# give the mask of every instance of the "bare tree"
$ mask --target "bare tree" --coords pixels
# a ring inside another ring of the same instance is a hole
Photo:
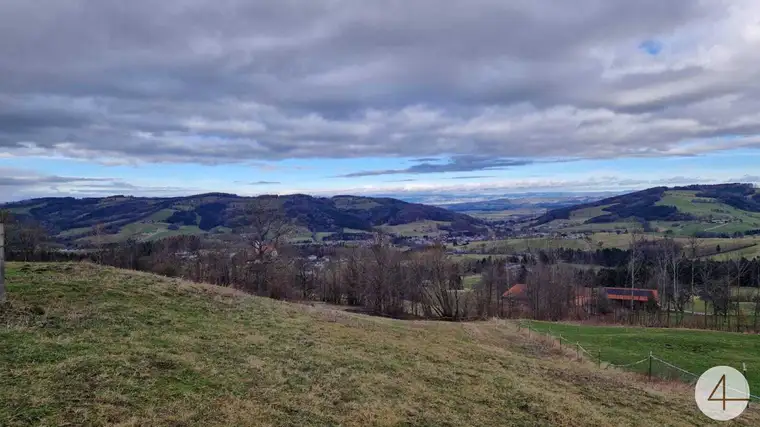
[[[741,297],[741,279],[748,269],[749,265],[741,255],[735,255],[730,258],[732,270],[735,274],[734,278],[736,286],[736,297],[729,300],[733,303],[735,298],[736,326],[737,333],[740,330],[742,317],[741,312],[740,295]],[[726,285],[729,286],[728,295],[731,296],[730,287],[731,275],[729,271],[729,280]],[[729,330],[730,328],[730,309],[727,313],[727,318],[729,318]]]
[[[698,271],[702,288],[699,295],[704,302],[704,310],[703,315],[705,328],[707,328],[708,308],[708,303],[713,303],[713,310],[715,313],[715,309],[712,292],[711,291],[714,286],[712,283],[713,277],[714,264],[708,260],[708,261],[701,263],[700,267]]]
[[[293,230],[291,223],[287,218],[279,200],[275,198],[262,198],[254,201],[244,208],[244,217],[247,224],[244,228],[244,237],[248,243],[249,248],[247,265],[254,292],[261,295],[269,294],[279,298],[286,292],[280,287],[288,285],[284,283],[275,284],[273,274],[275,270],[275,264],[283,259],[278,260],[279,250]]]
[[[684,291],[680,288],[678,275],[679,271],[679,267],[682,260],[682,250],[679,244],[673,238],[666,237],[660,241],[660,245],[664,248],[664,254],[667,261],[669,270],[671,275],[671,288],[670,290],[671,300],[674,304],[674,307],[680,316],[676,320],[678,324],[682,320],[686,302],[687,302],[691,294]]]
[[[697,263],[699,259],[699,253],[701,246],[701,242],[696,234],[689,237],[687,245],[688,247],[690,264],[691,274],[690,281],[691,279],[691,284],[690,291],[691,295],[695,295],[694,285],[695,283],[695,268]],[[695,311],[695,304],[692,303],[692,316]]]
[[[644,255],[642,246],[644,238],[639,229],[635,227],[630,230],[629,251],[629,257],[628,266],[631,290],[631,296],[630,307],[632,312],[634,308],[634,289],[636,285],[637,278],[643,259],[643,255]]]
[[[669,286],[670,278],[669,270],[670,262],[667,254],[668,250],[663,242],[659,242],[657,246],[658,252],[655,261],[655,267],[658,290],[661,296],[661,300],[665,301],[666,318],[668,326],[670,325],[671,303],[674,297]]]
[[[245,237],[253,251],[254,257],[258,258],[262,258],[267,256],[276,255],[276,251],[281,247],[288,237],[293,231],[293,226],[286,216],[279,200],[273,198],[271,199],[262,199],[256,200],[247,205],[244,211],[244,216],[248,225],[245,227]]]
[[[13,224],[6,236],[6,244],[12,251],[21,255],[24,261],[31,261],[35,260],[38,254],[43,248],[48,238],[46,230],[39,224],[34,221],[21,221],[17,220]]]

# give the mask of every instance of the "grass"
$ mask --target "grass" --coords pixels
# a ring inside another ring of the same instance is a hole
[[[744,211],[713,199],[697,198],[695,191],[667,191],[657,205],[675,206],[679,211],[691,214],[699,218],[706,218],[710,215],[716,219],[724,219],[733,221],[723,225],[700,221],[673,223],[668,227],[667,223],[658,223],[672,230],[677,234],[687,235],[699,231],[707,231],[733,233],[734,232],[760,228],[760,214]],[[692,202],[696,199],[702,199],[708,203]]]
[[[571,220],[577,220],[584,221],[602,215],[608,214],[610,212],[603,210],[614,205],[612,204],[606,204],[608,205],[597,206],[580,209],[571,212],[570,217]]]
[[[662,221],[654,221],[650,223],[661,232],[670,231],[679,236],[689,236],[701,231],[708,231],[726,233],[731,233],[760,228],[760,214],[741,210],[733,207],[714,199],[696,197],[696,191],[688,191],[672,190],[664,193],[662,198],[655,204],[662,206],[674,206],[681,212],[687,213],[697,217],[697,221],[680,221],[676,222]],[[624,220],[614,223],[601,223],[583,224],[585,220],[608,213],[602,209],[611,205],[585,208],[572,211],[569,220],[556,220],[550,223],[562,231],[573,232],[594,232],[613,231],[617,229],[629,229],[638,224]],[[718,224],[709,221],[710,218],[730,221],[724,224]]]
[[[182,235],[189,235],[202,234],[206,232],[202,230],[197,226],[188,226],[182,225],[178,230],[160,229],[145,237],[146,240],[157,240],[168,237]]]
[[[476,274],[474,275],[467,275],[462,277],[462,283],[465,289],[471,289],[473,288],[480,283],[482,275]]]
[[[80,236],[88,233],[92,233],[94,229],[93,227],[82,227],[80,228],[75,228],[69,229],[58,234],[57,237],[63,238]]]
[[[393,225],[386,225],[378,227],[385,232],[396,235],[406,237],[438,236],[446,233],[438,229],[438,225],[450,225],[450,222],[440,221],[424,220],[405,224]]]
[[[162,209],[156,212],[150,216],[149,215],[148,220],[158,222],[164,222],[176,212],[176,210],[166,208],[168,209]]]
[[[534,216],[538,216],[546,212],[546,209],[542,208],[519,208],[515,209],[510,209],[498,211],[479,211],[481,210],[463,211],[462,213],[481,219],[489,221],[501,221],[517,217]]]
[[[407,321],[367,317],[322,307],[285,303],[246,295],[233,290],[86,264],[9,264],[7,272],[8,299],[0,314],[0,426],[51,425],[170,425],[177,426],[252,425],[517,426],[704,425],[708,420],[698,412],[689,389],[666,385],[649,385],[624,373],[598,370],[594,365],[571,362],[568,358],[519,334],[513,324],[501,322],[463,323]],[[760,414],[755,408],[741,417],[740,425],[758,425]]]
[[[560,248],[589,250],[589,244],[581,239],[519,238],[521,239],[510,239],[479,241],[448,248],[470,252],[473,257],[479,259],[494,251],[521,252],[530,249],[541,249]],[[760,240],[755,236],[728,239],[716,238],[699,238],[701,252],[713,259],[728,259],[740,255],[750,259],[760,255]],[[630,234],[620,233],[595,232],[591,234],[592,250],[607,248],[629,249],[630,245]],[[674,240],[681,244],[683,248],[688,248],[688,237],[675,237]],[[662,235],[654,233],[648,233],[644,236],[649,240],[663,239]],[[721,253],[715,255],[715,251],[718,244],[721,248]]]
[[[530,322],[536,330],[545,332],[550,330],[555,336],[560,334],[572,342],[578,342],[592,354],[596,354],[600,349],[602,360],[620,365],[631,363],[646,357],[651,352],[658,357],[698,375],[715,365],[726,365],[741,369],[743,362],[748,366],[747,377],[754,394],[759,394],[760,388],[760,338],[756,335],[722,332],[634,327],[573,325],[547,322]],[[639,370],[647,370],[648,364],[639,365]]]
[[[449,254],[448,257],[455,261],[472,261],[470,260],[479,261],[490,257],[494,259],[504,258],[508,256],[505,254],[483,254],[470,253],[466,254]]]
[[[168,230],[169,224],[165,223],[144,223],[140,222],[125,225],[115,234],[107,234],[101,237],[106,242],[121,242],[131,238],[141,241],[157,240],[163,238],[181,235],[193,235],[206,233],[195,225],[190,226],[182,225],[176,230]],[[84,237],[78,240],[84,242],[93,242],[98,239],[93,235]],[[89,228],[85,230],[91,231],[93,229]]]

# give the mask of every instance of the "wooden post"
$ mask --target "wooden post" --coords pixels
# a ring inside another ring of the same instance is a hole
[[[746,370],[746,363],[742,362],[742,368],[743,374],[746,380],[747,373]],[[752,398],[750,398],[747,403],[747,407],[749,407],[749,406],[751,399]]]
[[[650,350],[649,357],[649,362],[648,377],[650,382],[651,382],[652,372],[652,353]]]
[[[577,359],[579,360],[581,359],[580,354],[580,345],[578,341],[576,344]]]
[[[0,218],[0,303],[3,303],[5,300],[5,252],[4,254],[5,246],[5,230],[4,225],[3,218]]]
[[[601,368],[601,349],[599,349],[598,352],[598,367]]]
[[[561,350],[562,348],[562,336],[563,335],[559,334],[559,346]]]

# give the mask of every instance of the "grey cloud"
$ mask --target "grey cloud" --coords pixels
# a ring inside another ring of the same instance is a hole
[[[53,176],[29,177],[18,177],[0,176],[0,186],[11,186],[15,187],[39,185],[44,184],[55,184],[78,183],[99,182],[108,181],[104,179],[86,178],[73,177]]]
[[[526,160],[500,159],[488,158],[476,156],[459,156],[451,159],[446,163],[441,164],[427,163],[420,163],[404,169],[378,170],[363,171],[355,172],[338,176],[347,178],[396,174],[422,174],[470,171],[483,170],[494,170],[505,169],[510,167],[527,165],[533,162]]]
[[[605,158],[696,154],[735,147],[760,148],[760,142],[740,139],[760,134],[760,62],[757,41],[749,37],[759,5],[754,2],[732,2],[732,7],[711,1],[600,0],[507,2],[491,0],[404,3],[336,1],[285,2],[137,0],[124,4],[116,2],[38,0],[34,2],[3,2],[0,11],[0,101],[0,149],[12,155],[57,156],[92,159],[106,163],[155,162],[219,164],[299,158],[416,157],[425,165],[442,156],[488,155],[497,158]],[[637,49],[643,40],[658,40],[664,47],[656,58]],[[728,143],[712,143],[726,133],[741,137]]]
[[[477,175],[473,176],[460,176],[450,177],[449,179],[457,180],[472,179],[476,179],[493,178],[493,176],[491,175]]]
[[[754,183],[760,183],[760,176],[756,175],[743,175],[743,176],[729,180],[729,182]]]
[[[115,178],[101,178],[46,175],[25,169],[9,168],[0,167],[0,202],[21,200],[39,197],[91,197],[106,196],[116,194],[131,194],[149,196],[170,196],[181,194],[201,193],[200,189],[190,188],[138,186]]]

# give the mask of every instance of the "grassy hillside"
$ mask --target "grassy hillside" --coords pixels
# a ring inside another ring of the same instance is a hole
[[[625,374],[597,370],[593,365],[578,364],[519,335],[513,326],[493,322],[468,324],[396,321],[246,296],[232,290],[83,264],[10,264],[8,271],[9,302],[0,315],[0,425],[284,425],[530,426],[705,425],[708,420],[697,411],[690,390],[672,386],[653,388]],[[760,419],[757,410],[743,416],[739,424],[756,426]]]
[[[629,249],[631,236],[627,234],[622,234],[602,232],[597,232],[589,236],[591,245],[582,239],[571,238],[561,239],[535,238],[522,238],[472,242],[460,245],[457,248],[463,251],[478,253],[488,253],[496,251],[506,252],[507,248],[512,252],[525,251],[529,249],[538,249],[561,248],[586,250],[590,247],[594,250],[598,248],[608,248]],[[714,259],[727,259],[737,255],[741,255],[750,258],[760,254],[760,238],[756,236],[728,239],[716,238],[700,238],[701,253]],[[646,233],[645,238],[650,240],[664,239],[662,235],[654,233]],[[688,243],[688,237],[675,237],[674,240],[686,247]],[[717,245],[721,247],[721,252],[716,254]]]
[[[90,239],[95,225],[101,224],[106,234],[105,241],[119,241],[127,239],[148,240],[180,234],[227,233],[248,225],[245,208],[251,204],[265,202],[272,207],[279,207],[296,226],[310,233],[340,232],[346,229],[367,231],[379,226],[395,227],[418,222],[433,222],[446,225],[458,230],[464,230],[481,225],[479,220],[438,207],[409,203],[389,198],[374,198],[351,196],[338,196],[330,198],[321,198],[304,195],[241,197],[231,194],[212,193],[186,197],[168,198],[149,198],[117,196],[104,198],[48,198],[1,205],[21,220],[33,220],[42,224],[49,232],[60,240],[71,241],[86,241]]]
[[[677,235],[692,235],[696,233],[707,233],[731,235],[737,232],[746,232],[760,229],[760,194],[756,188],[746,184],[721,184],[670,188],[660,187],[608,198],[589,203],[552,210],[538,219],[535,225],[570,231],[603,231],[628,228],[645,221],[657,232],[671,232]]]

